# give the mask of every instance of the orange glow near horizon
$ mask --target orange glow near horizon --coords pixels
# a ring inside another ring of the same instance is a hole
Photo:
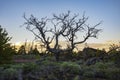
[[[16,41],[15,46],[21,46],[23,44],[21,42],[17,42]]]
[[[101,49],[106,49],[104,50],[108,51],[111,44],[119,44],[119,41],[114,41],[110,40],[112,41],[107,41],[103,43],[87,43],[87,46],[93,48],[103,50]],[[19,49],[19,48],[22,44],[23,46],[25,42],[19,42],[21,41],[17,42],[14,44],[17,49]],[[84,44],[80,44],[77,46],[78,50],[82,50],[85,46],[86,43],[82,43]],[[36,44],[39,51],[40,50],[41,50],[40,44],[39,44],[36,42],[35,41],[33,46],[34,48]],[[66,48],[66,44],[65,46],[66,42],[62,41],[58,42],[61,44],[59,45],[63,45],[62,48]],[[31,42],[27,42],[26,44],[26,48],[29,48],[31,44]],[[55,43],[51,44],[51,46],[55,45],[53,44]]]

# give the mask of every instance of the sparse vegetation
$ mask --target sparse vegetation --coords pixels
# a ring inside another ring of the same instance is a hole
[[[40,22],[33,16],[32,16],[28,19],[24,16],[27,22],[25,23],[27,26],[26,28],[42,41],[42,45],[44,42],[44,45],[46,49],[47,50],[43,52],[39,52],[36,45],[34,49],[32,44],[29,51],[26,50],[26,43],[20,47],[18,51],[10,45],[9,40],[10,42],[11,37],[8,37],[8,35],[7,31],[0,26],[0,80],[119,80],[120,78],[120,50],[120,46],[114,44],[110,46],[110,49],[107,53],[105,50],[101,50],[95,49],[88,47],[84,48],[82,51],[74,52],[74,48],[75,50],[76,44],[83,43],[90,37],[92,37],[96,38],[98,33],[101,30],[95,28],[101,23],[99,23],[93,27],[87,26],[87,30],[86,35],[82,41],[75,42],[76,32],[82,29],[84,31],[85,28],[82,26],[86,25],[84,24],[88,18],[85,18],[83,15],[82,22],[79,19],[78,22],[75,22],[78,15],[74,15],[72,18],[68,18],[70,17],[70,13],[68,10],[68,13],[64,14],[60,14],[59,16],[53,15],[54,19],[50,19],[50,21],[55,21],[53,20],[57,21],[52,23],[55,27],[49,30],[46,30],[45,26],[48,20],[49,19],[43,18],[45,19],[42,18]],[[59,36],[67,37],[68,41],[71,44],[65,49],[61,49],[59,43]],[[46,37],[46,32],[48,32],[53,33],[52,37]],[[53,40],[55,40],[55,44],[53,49],[50,45],[51,44]],[[39,30],[39,34],[38,36],[35,32],[34,34],[34,30],[35,29]],[[60,29],[56,29],[59,24],[61,25]],[[31,25],[35,27],[35,28],[31,30]]]

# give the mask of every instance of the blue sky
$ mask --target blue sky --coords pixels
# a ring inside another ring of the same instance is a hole
[[[103,29],[98,38],[99,39],[89,39],[88,42],[102,42],[110,40],[120,40],[120,0],[0,0],[0,25],[2,25],[8,31],[9,35],[13,37],[11,41],[12,43],[16,42],[28,40],[33,40],[34,38],[34,36],[28,31],[23,27],[21,29],[20,25],[22,25],[25,21],[23,17],[22,17],[25,12],[27,17],[28,17],[32,14],[38,18],[41,18],[46,16],[50,17],[53,13],[59,14],[60,13],[66,12],[69,10],[73,13],[79,13],[82,17],[82,15],[84,11],[86,12],[86,16],[89,16],[88,24],[93,25],[99,22],[99,21],[103,21],[103,23],[99,26],[97,27]]]

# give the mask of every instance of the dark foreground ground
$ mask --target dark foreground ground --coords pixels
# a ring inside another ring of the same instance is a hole
[[[48,56],[44,57],[27,55],[18,55],[14,56],[14,62],[10,64],[4,64],[0,65],[0,80],[120,80],[120,67],[117,65],[116,65],[114,61],[99,61],[93,64],[88,64],[89,62],[82,60],[84,59],[74,60],[62,60],[58,62],[56,62],[54,56]]]

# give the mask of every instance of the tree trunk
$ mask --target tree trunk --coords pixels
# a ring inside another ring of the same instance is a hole
[[[56,61],[59,61],[60,53],[55,53],[54,52]]]

